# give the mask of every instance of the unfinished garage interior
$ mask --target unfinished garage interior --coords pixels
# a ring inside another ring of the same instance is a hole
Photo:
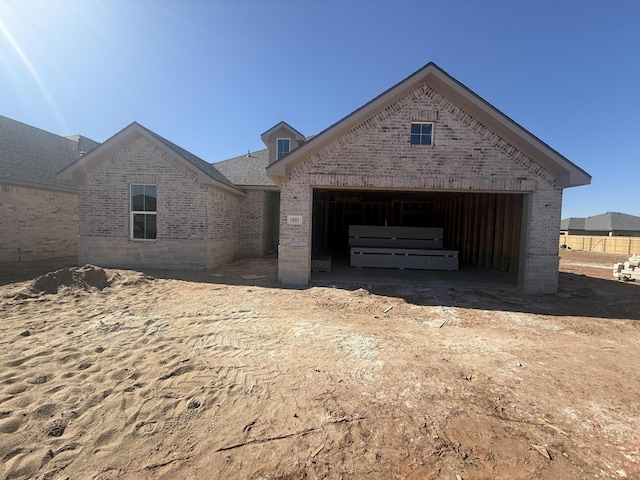
[[[525,194],[520,193],[503,193],[444,191],[367,190],[314,188],[313,193],[312,228],[312,280],[332,279],[336,280],[354,278],[354,272],[349,272],[350,256],[349,227],[355,225],[413,227],[441,227],[443,232],[442,249],[457,252],[460,267],[449,273],[451,281],[461,279],[464,272],[473,266],[486,268],[506,273],[501,276],[505,285],[516,284],[519,269],[522,235],[522,217]],[[420,269],[411,274],[410,280],[426,282],[435,276],[433,270]],[[333,269],[334,275],[325,275]]]

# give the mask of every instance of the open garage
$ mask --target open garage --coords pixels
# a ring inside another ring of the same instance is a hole
[[[349,228],[357,225],[427,228],[442,228],[442,248],[447,251],[456,251],[460,264],[459,269],[463,273],[471,267],[484,267],[510,274],[501,276],[506,284],[516,282],[522,248],[522,215],[525,195],[520,193],[501,193],[445,191],[369,190],[315,188],[313,192],[312,233],[312,279],[325,280],[345,280],[358,277],[358,273],[344,268],[351,266],[350,257],[351,250]],[[445,267],[421,268],[418,262],[411,261],[412,250],[400,249],[409,259],[410,269],[423,270],[422,275],[415,273],[405,277],[411,280],[425,282],[435,277],[443,278],[441,274],[435,274],[429,270],[449,270]],[[452,282],[464,277],[457,270],[449,275]],[[335,274],[326,276],[332,269]],[[376,246],[375,238],[371,245]],[[386,254],[393,254],[387,249]]]

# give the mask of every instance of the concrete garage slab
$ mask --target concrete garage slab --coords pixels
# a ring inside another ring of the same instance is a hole
[[[311,284],[322,286],[334,285],[351,286],[388,285],[416,286],[422,288],[472,288],[513,289],[517,288],[517,275],[475,265],[462,263],[458,271],[450,271],[372,268],[359,268],[349,266],[348,256],[331,256],[331,272],[311,272]]]

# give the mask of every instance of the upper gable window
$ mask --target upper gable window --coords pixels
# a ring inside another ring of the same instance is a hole
[[[156,240],[157,199],[157,190],[156,185],[151,185],[131,184],[131,207],[130,211],[131,239],[136,240]]]
[[[433,130],[434,124],[430,122],[412,122],[411,125],[411,145],[433,145]]]
[[[290,139],[286,138],[278,138],[277,141],[276,160],[278,160],[282,158],[287,155],[290,151]]]

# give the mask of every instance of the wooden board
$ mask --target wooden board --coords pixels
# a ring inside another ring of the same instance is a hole
[[[453,251],[446,252],[454,252],[457,256],[435,255],[400,254],[382,253],[360,253],[351,251],[351,266],[360,267],[388,268],[401,269],[418,269],[441,270],[458,270],[458,261],[457,252]],[[375,250],[385,250],[383,249],[372,249]]]
[[[444,246],[442,240],[428,239],[417,239],[395,238],[380,238],[358,237],[351,237],[349,240],[349,246],[370,247],[415,248],[432,249],[440,249]]]
[[[366,255],[369,254],[403,255],[428,256],[445,256],[458,257],[458,250],[427,249],[396,248],[366,247],[351,247],[351,253],[362,254]]]
[[[349,225],[349,237],[387,238],[404,239],[432,239],[441,240],[443,237],[443,228],[414,227],[380,226],[356,225]]]
[[[443,229],[439,227],[397,227],[362,225],[350,225],[349,230],[349,244],[351,248],[350,265],[358,267],[366,267],[410,269],[458,270],[458,251],[452,250],[442,250],[443,242]]]

